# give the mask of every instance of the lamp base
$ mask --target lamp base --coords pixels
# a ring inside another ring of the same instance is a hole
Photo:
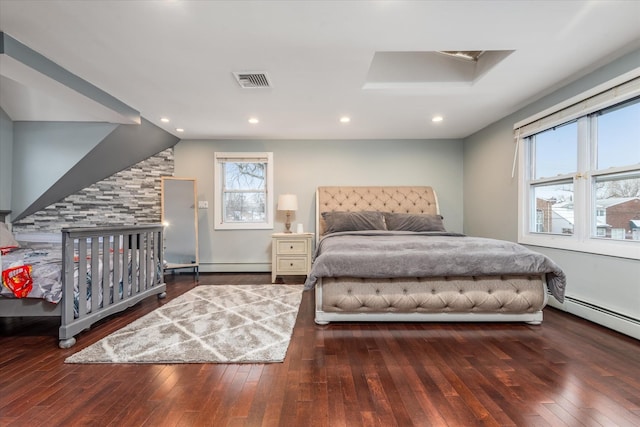
[[[287,211],[286,214],[285,230],[284,233],[289,234],[291,234],[292,233],[291,228],[290,215],[290,211]]]

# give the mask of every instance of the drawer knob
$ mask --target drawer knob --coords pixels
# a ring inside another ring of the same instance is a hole
[[[293,267],[293,263],[290,263],[290,266]]]
[[[291,244],[290,249],[293,249],[293,245],[292,246]]]

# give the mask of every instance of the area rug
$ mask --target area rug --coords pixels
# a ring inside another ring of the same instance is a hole
[[[303,285],[202,285],[193,289],[66,359],[65,363],[145,363],[158,364],[181,363],[263,363],[282,362],[286,355],[302,296]]]

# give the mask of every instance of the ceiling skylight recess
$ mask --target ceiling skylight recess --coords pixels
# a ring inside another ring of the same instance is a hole
[[[512,53],[513,50],[480,50],[476,51],[387,51],[374,53],[363,89],[368,90],[408,90],[425,89],[435,91],[447,91],[456,88],[465,90],[472,86]]]

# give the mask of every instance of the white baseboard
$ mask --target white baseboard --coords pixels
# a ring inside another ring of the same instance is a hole
[[[640,321],[620,314],[607,309],[596,306],[592,304],[575,299],[565,298],[564,303],[560,303],[554,298],[549,298],[548,305],[570,313],[634,338],[640,340]]]
[[[271,272],[271,263],[201,263],[199,265],[199,272],[222,273],[228,272],[231,273],[246,273],[267,272]]]

